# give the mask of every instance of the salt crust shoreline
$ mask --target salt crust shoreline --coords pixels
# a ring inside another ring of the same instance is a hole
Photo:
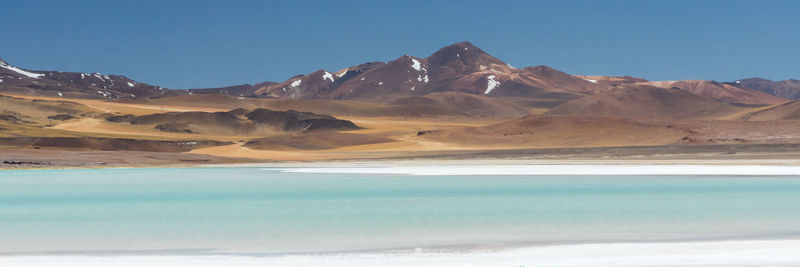
[[[424,251],[408,253],[386,253],[295,255],[256,257],[248,256],[213,256],[209,255],[183,256],[43,256],[0,256],[0,266],[11,267],[44,266],[80,266],[84,267],[105,266],[155,266],[159,267],[218,266],[267,266],[278,267],[301,266],[410,266],[421,267],[508,266],[512,267],[527,266],[765,266],[800,266],[800,240],[775,240],[773,241],[728,241],[661,243],[616,243],[540,246],[489,251],[477,251],[453,253],[429,253]]]
[[[704,165],[671,164],[669,165],[468,165],[418,166],[367,166],[345,167],[299,167],[267,168],[263,170],[277,170],[282,172],[299,173],[381,174],[428,175],[432,176],[451,175],[579,175],[583,176],[588,175],[677,175],[702,176],[717,175],[750,176],[795,176],[800,175],[800,166],[772,165]]]

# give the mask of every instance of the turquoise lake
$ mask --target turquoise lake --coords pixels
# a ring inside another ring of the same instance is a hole
[[[354,174],[287,173],[268,168],[152,168],[148,169],[27,170],[0,171],[0,254],[53,253],[147,253],[268,254],[407,249],[464,249],[572,243],[619,242],[647,242],[709,240],[795,239],[800,238],[800,176],[539,176],[535,175],[431,176]]]

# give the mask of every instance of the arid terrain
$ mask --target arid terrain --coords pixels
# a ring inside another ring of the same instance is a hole
[[[795,80],[776,82],[754,78],[731,82],[701,81],[649,81],[640,78],[572,75],[544,66],[515,68],[466,42],[445,47],[426,58],[404,56],[389,62],[371,62],[337,71],[320,70],[307,75],[299,75],[282,82],[268,82],[219,88],[173,90],[145,84],[117,75],[28,70],[0,61],[0,168],[133,166],[340,160],[490,158],[573,159],[633,159],[796,158],[800,153],[800,87]]]

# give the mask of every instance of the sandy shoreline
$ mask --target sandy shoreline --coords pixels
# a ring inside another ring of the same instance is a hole
[[[237,167],[242,166],[266,167],[299,166],[356,166],[382,164],[387,165],[454,165],[493,164],[512,165],[516,164],[531,165],[552,164],[556,165],[567,164],[620,165],[698,164],[717,165],[783,165],[800,166],[800,144],[766,144],[764,145],[716,145],[694,146],[618,147],[590,148],[536,149],[465,151],[433,151],[353,154],[344,153],[338,158],[316,158],[312,155],[303,160],[291,159],[274,160],[221,157],[189,153],[146,152],[138,151],[80,151],[58,150],[0,149],[0,169],[43,169],[141,167],[189,167],[213,165]],[[5,164],[6,161],[24,163],[22,164]]]
[[[751,266],[755,265],[786,266],[800,265],[800,240],[772,240],[768,241],[730,241],[651,243],[612,243],[544,246],[497,250],[483,250],[453,253],[445,252],[429,252],[422,250],[399,253],[355,253],[266,256],[222,256],[218,255],[174,256],[170,255],[134,256],[71,256],[57,255],[17,256],[0,256],[0,265],[9,267],[28,266],[162,266],[166,267],[193,266],[432,266],[610,266]]]

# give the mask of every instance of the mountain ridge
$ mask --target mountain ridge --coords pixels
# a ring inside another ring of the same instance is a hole
[[[443,47],[426,57],[404,55],[387,62],[369,62],[335,71],[321,69],[307,74],[299,74],[281,82],[272,81],[212,88],[169,89],[136,81],[125,76],[93,73],[30,70],[12,66],[0,58],[0,91],[22,92],[64,97],[115,99],[155,98],[196,94],[217,94],[247,97],[289,99],[293,98],[332,99],[357,99],[389,102],[406,97],[419,96],[440,92],[458,92],[493,97],[509,97],[538,99],[559,103],[609,90],[616,87],[634,84],[643,84],[666,88],[678,88],[725,103],[748,105],[770,105],[800,98],[800,81],[790,80],[775,82],[758,78],[743,79],[732,83],[698,80],[676,81],[653,81],[627,76],[616,77],[602,76],[573,75],[544,65],[515,68],[469,42],[465,41]]]

